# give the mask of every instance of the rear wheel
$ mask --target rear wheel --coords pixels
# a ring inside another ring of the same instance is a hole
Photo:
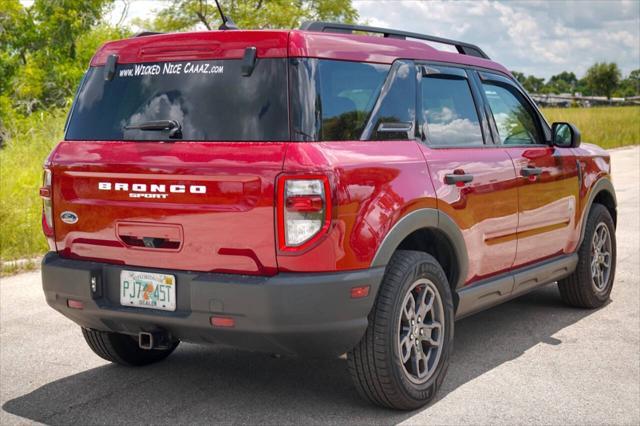
[[[94,353],[108,361],[122,365],[129,366],[142,366],[154,363],[162,360],[169,356],[175,349],[178,345],[180,341],[175,340],[165,349],[156,349],[146,350],[139,347],[137,339],[132,336],[123,334],[81,328],[85,340]]]
[[[568,277],[558,282],[561,298],[569,305],[585,308],[596,308],[602,306],[609,298],[612,288],[615,275],[616,261],[616,251],[615,228],[609,211],[603,206],[599,204],[594,204],[589,213],[585,230],[584,238],[578,251],[579,260],[575,271]]]
[[[401,250],[395,253],[388,266],[375,303],[369,318],[369,325],[363,338],[355,348],[348,353],[349,368],[355,385],[361,395],[375,404],[391,408],[409,410],[421,407],[433,399],[446,374],[453,340],[454,315],[451,292],[444,272],[436,260],[427,253]]]

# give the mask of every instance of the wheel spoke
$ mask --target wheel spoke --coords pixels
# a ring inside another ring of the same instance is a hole
[[[427,313],[432,310],[433,304],[434,296],[432,292],[429,288],[425,286],[425,288],[421,292],[419,298],[419,302],[418,307],[417,314],[423,321],[425,318]]]
[[[407,362],[411,356],[412,351],[413,347],[413,343],[411,339],[410,338],[410,334],[407,334],[400,342],[401,352],[401,356],[402,362],[403,364]]]
[[[410,322],[414,319],[415,315],[415,300],[413,296],[414,295],[410,295],[407,300],[404,307],[403,311],[403,315],[405,319],[409,322]]]
[[[418,378],[422,378],[427,374],[428,370],[428,365],[427,360],[423,351],[422,350],[418,351],[418,349],[414,347],[413,354],[411,361],[412,367],[414,372]]]
[[[596,288],[601,288],[601,271],[599,267],[597,267],[596,270],[595,274],[593,278]]]
[[[607,234],[606,236],[607,231],[605,227],[603,225],[600,229],[600,232],[598,244],[598,249],[601,250],[607,240]]]
[[[425,334],[421,336],[421,340],[428,343],[431,346],[436,347],[440,345],[440,336],[442,335],[441,331],[442,327],[440,323],[436,321],[424,325],[423,329]],[[434,331],[437,331],[437,339],[434,339],[433,336]]]

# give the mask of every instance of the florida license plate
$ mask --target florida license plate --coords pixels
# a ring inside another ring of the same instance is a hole
[[[120,303],[124,306],[137,307],[169,311],[176,311],[176,287],[175,276],[163,274],[134,271],[122,270],[120,276]]]

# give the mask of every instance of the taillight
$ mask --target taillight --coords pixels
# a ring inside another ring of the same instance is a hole
[[[329,183],[327,176],[321,175],[316,175],[306,176],[285,176],[280,178],[278,182],[278,238],[280,251],[298,251],[306,248],[315,242],[328,230],[331,223],[331,195]]]
[[[48,237],[52,237],[54,233],[53,230],[53,217],[51,195],[52,197],[52,175],[51,170],[45,168],[43,175],[43,185],[40,189],[39,193],[43,201],[42,224],[44,234]]]

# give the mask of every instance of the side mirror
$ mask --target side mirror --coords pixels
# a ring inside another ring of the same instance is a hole
[[[580,133],[577,128],[573,125],[569,123],[565,122],[557,122],[552,124],[552,141],[554,146],[564,148],[575,148],[579,146],[581,142],[581,137]]]

